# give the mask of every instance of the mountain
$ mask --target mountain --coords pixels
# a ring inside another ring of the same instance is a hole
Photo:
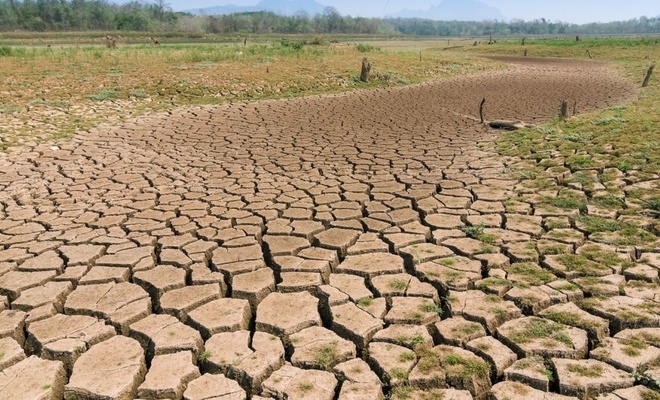
[[[262,0],[254,6],[237,6],[232,4],[223,6],[216,6],[197,9],[185,10],[193,14],[217,15],[246,12],[269,11],[282,15],[293,15],[299,11],[305,11],[311,16],[324,11],[325,6],[313,0]]]
[[[389,15],[390,17],[411,18],[422,18],[435,20],[454,21],[472,21],[495,20],[504,21],[508,19],[496,8],[477,0],[445,0],[427,10],[411,10],[405,9],[395,14]]]

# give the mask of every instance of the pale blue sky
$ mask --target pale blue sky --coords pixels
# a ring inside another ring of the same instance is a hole
[[[518,18],[528,20],[544,18],[548,20],[558,20],[575,23],[581,23],[601,21],[625,20],[642,16],[656,17],[660,15],[660,0],[480,0],[497,8],[509,19]],[[324,5],[336,7],[341,13],[356,16],[380,17],[383,13],[394,13],[402,9],[427,9],[431,6],[438,3],[442,0],[390,0],[386,8],[387,0],[315,0]],[[167,0],[174,10],[192,9],[213,6],[232,4],[243,6],[256,4],[259,0]]]

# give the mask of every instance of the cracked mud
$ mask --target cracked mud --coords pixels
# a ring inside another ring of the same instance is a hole
[[[475,116],[480,99],[487,98],[486,117],[538,123],[554,117],[562,100],[577,101],[583,112],[625,103],[636,91],[602,64],[572,61],[504,59],[516,65],[511,70],[406,87],[300,99],[184,109],[129,121],[119,126],[101,126],[57,146],[15,147],[0,156],[0,343],[0,398],[93,399],[354,399],[411,398],[480,399],[585,397],[602,393],[606,399],[633,399],[649,389],[635,385],[630,370],[660,376],[660,307],[658,242],[641,247],[613,246],[608,235],[592,235],[577,222],[578,212],[545,206],[536,199],[554,194],[527,188],[507,172],[522,160],[498,155],[493,144],[499,133],[480,126]],[[587,256],[601,251],[616,258],[605,263]],[[568,263],[562,256],[583,254],[582,263]]]

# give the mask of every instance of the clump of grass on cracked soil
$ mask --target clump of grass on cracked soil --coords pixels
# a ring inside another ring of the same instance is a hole
[[[485,224],[482,223],[480,224],[463,228],[463,232],[469,237],[480,241],[485,244],[493,244],[497,238],[493,235],[487,234],[484,232],[485,228]]]
[[[584,377],[588,377],[592,378],[599,377],[604,373],[604,369],[599,365],[587,366],[589,367],[578,364],[572,364],[567,367],[568,371],[572,372]]]
[[[337,342],[333,342],[328,344],[321,347],[317,352],[314,359],[316,363],[320,365],[322,369],[325,369],[333,363],[336,359],[338,355],[337,352]]]
[[[554,322],[538,318],[534,318],[527,323],[524,328],[511,332],[510,337],[512,341],[522,344],[529,343],[538,339],[549,339],[566,345],[572,348],[573,346],[573,342],[565,331],[565,327],[564,326]]]
[[[504,268],[510,276],[514,275],[519,278],[525,283],[536,286],[551,282],[555,279],[554,275],[548,271],[533,263],[514,263],[509,266]]]
[[[466,359],[458,355],[450,354],[445,357],[441,362],[445,365],[455,367],[453,372],[462,377],[489,376],[490,372],[490,366],[485,362],[480,360]]]
[[[553,321],[557,323],[569,326],[585,328],[592,327],[594,328],[599,326],[598,322],[593,321],[589,321],[582,318],[579,314],[571,312],[555,311],[543,313],[543,318]]]
[[[620,339],[620,343],[624,345],[622,351],[627,355],[633,357],[639,356],[642,352],[644,350],[648,348],[648,345],[642,340],[636,337],[629,337],[631,338]]]
[[[392,289],[399,291],[402,291],[406,289],[408,285],[408,283],[406,281],[397,279],[389,283],[389,287]]]

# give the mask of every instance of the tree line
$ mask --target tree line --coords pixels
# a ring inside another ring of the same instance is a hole
[[[136,0],[123,4],[112,4],[104,0],[0,0],[0,31],[24,30],[31,31],[75,31],[98,30],[157,31],[178,30],[178,15],[162,0],[152,3],[144,3]]]
[[[271,12],[251,12],[226,15],[195,15],[174,11],[162,0],[151,3],[134,0],[124,4],[110,3],[106,0],[0,0],[0,31],[26,30],[31,31],[74,31],[97,30],[152,31],[182,31],[194,33],[214,33],[223,34],[240,33],[259,34],[270,33],[287,34],[291,33],[306,34],[365,34],[470,37],[492,35],[497,36],[520,35],[554,35],[655,34],[660,33],[660,17],[642,17],[630,20],[605,23],[595,23],[580,25],[541,19],[530,21],[517,20],[509,21],[438,21],[414,18],[389,18],[385,19],[343,16],[334,7],[327,7],[324,12],[313,16],[301,11],[292,16],[278,15]]]

